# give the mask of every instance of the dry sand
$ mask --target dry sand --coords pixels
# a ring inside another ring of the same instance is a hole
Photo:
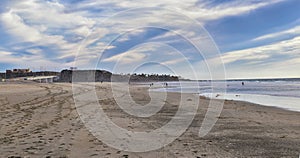
[[[198,137],[198,131],[208,106],[209,100],[201,97],[199,108],[194,120],[188,130],[181,136],[172,143],[159,150],[143,153],[133,153],[121,151],[111,148],[95,138],[85,127],[78,116],[73,100],[71,83],[42,84],[27,82],[13,83],[0,83],[0,158],[13,156],[18,157],[196,157],[295,157],[299,157],[300,151],[300,113],[288,111],[271,107],[266,107],[249,103],[232,101],[225,101],[224,109],[216,124],[210,133],[202,138]],[[156,129],[167,123],[172,117],[176,113],[180,94],[174,93],[168,93],[166,104],[156,115],[148,118],[140,118],[129,115],[122,111],[116,104],[113,98],[109,83],[99,84],[97,86],[97,92],[104,110],[109,117],[118,125],[129,130],[135,131]],[[147,104],[150,99],[147,88],[135,87],[131,87],[131,94],[136,103],[143,105]]]

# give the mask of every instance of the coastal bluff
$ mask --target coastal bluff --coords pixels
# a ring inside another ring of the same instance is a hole
[[[179,81],[179,77],[177,76],[168,75],[150,74],[135,74],[137,73],[131,74],[114,74],[108,71],[104,70],[62,70],[59,77],[59,82],[157,82],[162,81],[160,82],[169,81]]]

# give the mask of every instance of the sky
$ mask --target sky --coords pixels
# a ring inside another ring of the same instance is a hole
[[[184,0],[100,0],[16,0],[2,0],[0,6],[0,71],[16,68],[29,68],[35,71],[58,71],[72,67],[80,69],[104,69],[116,73],[149,73],[172,74],[191,79],[210,79],[265,78],[292,78],[300,77],[300,0]]]

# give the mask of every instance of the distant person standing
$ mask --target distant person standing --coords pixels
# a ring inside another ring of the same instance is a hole
[[[246,83],[242,82],[242,86],[246,85],[244,84]]]

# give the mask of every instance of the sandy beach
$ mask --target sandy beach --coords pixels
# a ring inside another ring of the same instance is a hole
[[[117,150],[106,145],[92,135],[85,127],[77,113],[74,103],[71,83],[64,83],[42,84],[27,81],[29,82],[21,82],[1,83],[0,86],[0,157],[112,157],[195,157],[299,157],[300,151],[300,112],[294,112],[272,107],[267,107],[244,102],[232,101],[226,101],[222,113],[214,127],[210,133],[204,137],[198,137],[198,131],[207,109],[210,100],[202,97],[201,96],[198,110],[194,120],[186,132],[170,144],[161,149],[143,153],[132,153]],[[146,118],[139,118],[127,114],[119,108],[115,101],[110,87],[110,83],[96,83],[97,94],[105,112],[111,119],[116,124],[123,128],[134,131],[144,131],[156,129],[167,123],[175,114],[178,108],[179,98],[180,94],[176,93],[168,93],[165,105],[156,115]],[[148,88],[136,86],[131,86],[130,91],[131,95],[136,103],[143,105],[147,104],[150,100]]]

